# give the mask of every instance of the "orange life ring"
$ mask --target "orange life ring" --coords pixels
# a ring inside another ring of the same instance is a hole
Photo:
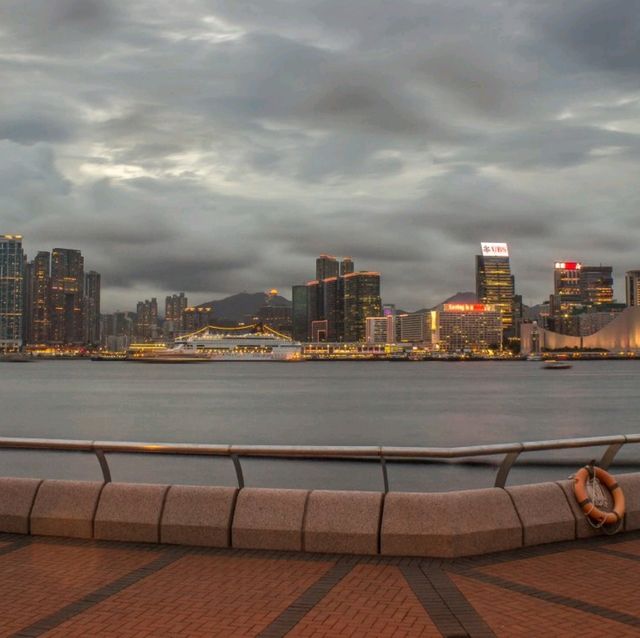
[[[600,526],[618,523],[621,521],[625,513],[625,498],[621,488],[616,481],[614,477],[604,470],[594,466],[593,469],[597,478],[609,491],[612,497],[614,505],[613,510],[609,512],[601,510],[595,506],[587,492],[586,486],[590,473],[590,467],[582,467],[574,476],[574,494],[584,514]]]

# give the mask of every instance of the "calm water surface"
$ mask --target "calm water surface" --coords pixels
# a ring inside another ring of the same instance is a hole
[[[140,365],[118,362],[44,361],[24,365],[0,364],[0,436],[218,443],[349,445],[460,445],[637,432],[640,409],[639,362],[578,362],[568,371],[543,371],[537,362],[412,363],[316,362],[297,364],[265,363],[221,363],[206,365]],[[270,462],[247,459],[244,463],[248,483],[313,487],[345,486],[378,489],[381,475],[375,465],[346,463]],[[233,482],[232,468],[227,460],[123,457],[112,457],[115,479],[196,482]],[[81,454],[0,453],[0,473],[86,478],[97,476],[95,459]],[[491,483],[489,468],[452,466],[403,466],[391,469],[392,486],[404,489],[443,489]],[[562,454],[581,463],[601,450]],[[512,482],[530,480],[532,469],[515,471]],[[635,459],[640,451],[629,450],[620,458]],[[556,478],[565,478],[567,470],[555,468]],[[535,470],[545,476],[549,471]]]

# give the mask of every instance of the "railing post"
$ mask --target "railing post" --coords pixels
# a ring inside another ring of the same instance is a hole
[[[231,454],[231,458],[233,462],[236,474],[237,482],[239,489],[243,489],[245,486],[242,468],[241,465],[240,460],[237,454]]]
[[[521,453],[523,445],[520,449],[506,454],[500,466],[494,482],[494,487],[504,488],[511,468]]]
[[[607,470],[613,461],[618,452],[625,443],[626,441],[626,435],[625,440],[619,443],[615,443],[610,445],[605,452],[602,457],[598,465],[603,469]]]
[[[112,482],[111,472],[107,461],[106,456],[103,450],[94,448],[94,453],[98,460],[102,471],[104,483],[108,483]]]
[[[389,491],[389,482],[388,477],[387,466],[385,457],[381,454],[380,458],[383,480],[384,490],[384,494],[387,494]]]

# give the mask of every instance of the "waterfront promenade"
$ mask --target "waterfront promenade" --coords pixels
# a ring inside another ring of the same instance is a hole
[[[581,636],[640,636],[640,531],[626,534],[559,543],[464,559],[445,560],[373,557],[247,550],[214,549],[0,534],[0,636],[36,637],[136,636],[140,637],[275,636],[345,637],[350,636]]]

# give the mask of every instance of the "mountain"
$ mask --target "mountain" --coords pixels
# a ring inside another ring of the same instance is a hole
[[[270,297],[266,294],[261,292],[255,293],[249,293],[243,292],[222,299],[214,300],[198,304],[198,306],[212,306],[214,316],[218,319],[239,322],[245,321],[247,317],[256,315],[259,309],[265,305],[268,298],[270,305],[291,307],[291,302],[285,298],[278,295]]]
[[[440,309],[445,304],[474,304],[478,302],[476,294],[473,292],[467,291],[465,292],[459,292],[446,299],[432,308],[425,308],[415,311],[418,313],[425,313],[434,310]]]

